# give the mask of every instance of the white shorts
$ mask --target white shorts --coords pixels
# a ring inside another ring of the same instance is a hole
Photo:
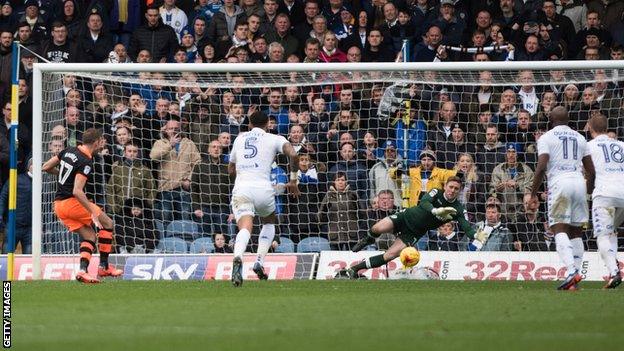
[[[624,222],[624,199],[611,197],[597,196],[593,199],[592,206],[592,220],[594,236],[595,237],[602,235],[608,235],[616,232],[618,227]]]
[[[232,210],[237,222],[242,217],[247,215],[252,216],[257,215],[261,217],[265,217],[275,212],[276,208],[275,201],[275,192],[272,187],[268,188],[263,187],[261,188],[234,189],[231,202]]]
[[[548,210],[548,221],[550,226],[557,224],[568,224],[574,226],[579,227],[588,222],[589,217],[589,213],[586,192],[586,184],[584,178],[563,178],[549,184],[548,189],[548,198],[547,202]]]

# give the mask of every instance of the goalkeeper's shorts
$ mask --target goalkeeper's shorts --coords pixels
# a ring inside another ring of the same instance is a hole
[[[93,225],[91,214],[86,208],[83,207],[75,197],[71,197],[63,200],[56,200],[54,203],[54,209],[55,213],[62,223],[67,227],[69,231],[75,231],[85,226],[89,227]]]
[[[414,228],[409,226],[406,220],[406,211],[401,211],[403,212],[398,212],[389,216],[393,223],[394,227],[394,234],[403,241],[406,245],[411,246],[416,246],[416,242],[426,233],[425,229],[418,228]]]

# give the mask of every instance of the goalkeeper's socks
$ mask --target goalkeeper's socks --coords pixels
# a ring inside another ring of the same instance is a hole
[[[264,224],[261,229],[258,241],[257,260],[263,267],[264,258],[268,252],[274,239],[276,230],[274,224]]]
[[[100,254],[100,261],[99,266],[108,269],[109,264],[108,261],[109,255],[112,250],[112,231],[107,229],[101,229],[98,233],[98,250]]]
[[[597,238],[597,242],[598,250],[600,254],[602,259],[606,266],[610,276],[616,275],[619,271],[616,257],[617,253],[617,237],[614,233],[606,235],[599,235]],[[615,240],[616,245],[612,245],[612,239],[616,239]]]
[[[234,251],[234,257],[238,257],[242,258],[243,255],[246,250],[249,241],[251,236],[251,234],[248,230],[244,228],[239,231],[237,235],[235,240]]]
[[[583,242],[581,238],[575,238],[570,240],[570,241],[572,245],[573,252],[574,264],[576,270],[580,271],[582,267],[583,256],[584,252],[584,247]]]
[[[372,256],[365,259],[361,262],[351,267],[356,273],[360,270],[365,269],[367,269],[379,267],[385,264],[386,264],[386,262],[383,256],[385,255],[381,254],[380,255]]]
[[[573,249],[572,244],[567,234],[563,232],[555,234],[556,249],[562,261],[567,269],[567,274],[572,274],[575,270]]]
[[[83,240],[80,244],[80,270],[86,272],[88,271],[88,268],[91,257],[93,252],[95,248],[95,244],[93,241],[87,240]]]

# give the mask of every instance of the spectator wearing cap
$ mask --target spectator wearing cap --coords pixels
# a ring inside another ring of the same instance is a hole
[[[456,175],[457,171],[450,169],[441,168],[436,166],[436,156],[433,151],[428,149],[420,152],[420,162],[419,166],[409,167],[408,174],[410,180],[409,193],[409,208],[417,205],[422,195],[434,189],[442,189],[448,178]],[[389,174],[392,179],[398,182],[401,182],[401,176],[405,171],[400,163],[397,167],[393,167],[389,169]]]
[[[436,57],[437,50],[443,38],[442,32],[439,26],[434,24],[435,25],[431,25],[423,37],[423,41],[417,44],[414,49],[413,62],[433,62]]]
[[[469,143],[466,136],[467,128],[464,123],[453,123],[451,126],[451,137],[446,141],[442,143],[439,143],[436,149],[436,153],[438,157],[438,161],[443,167],[448,169],[453,168],[457,161],[459,156],[463,153],[467,153],[474,156],[475,151],[475,147],[474,143]]]
[[[505,146],[499,139],[499,131],[497,125],[493,124],[489,124],[486,128],[485,133],[485,143],[481,144],[477,144],[477,164],[479,168],[485,175],[488,182],[490,181],[492,172],[498,164],[505,162],[506,158],[506,151]]]
[[[43,40],[48,37],[47,19],[40,13],[39,2],[38,0],[27,0],[24,4],[24,12],[22,16],[18,19],[18,22],[23,23],[28,23],[31,29],[32,33],[32,37],[37,44],[41,44]]]
[[[168,58],[173,56],[173,51],[178,45],[177,35],[172,28],[163,24],[158,7],[149,7],[145,13],[146,23],[138,28],[133,33],[128,51],[130,58],[138,62],[137,58],[139,51],[146,50],[152,55],[152,62],[158,62],[162,63],[166,62]]]
[[[410,112],[410,125],[406,125],[401,117],[404,110],[398,109],[396,116],[396,121],[394,129],[389,131],[390,136],[394,135],[397,143],[399,153],[402,157],[406,158],[409,164],[416,164],[419,159],[420,152],[426,147],[427,137],[427,126],[424,120],[416,112],[416,108],[412,108]],[[369,128],[378,128],[382,129],[386,128],[383,121],[371,123],[376,118],[370,115],[369,122]],[[416,106],[414,102],[411,106]]]
[[[164,0],[163,5],[159,8],[159,12],[162,20],[164,24],[169,26],[174,29],[179,38],[181,38],[181,34],[183,29],[187,26],[188,22],[188,18],[185,12],[176,6],[176,0]]]
[[[274,42],[280,43],[284,48],[284,57],[287,57],[297,52],[299,45],[297,38],[291,33],[291,21],[286,14],[281,13],[276,16],[272,30],[266,33],[265,37],[269,45]]]
[[[608,48],[612,42],[612,36],[610,32],[602,26],[601,18],[598,12],[590,10],[586,12],[585,26],[576,33],[574,41],[570,46],[571,57],[575,57],[581,52],[583,47],[587,44],[586,40],[588,33],[592,33],[598,37],[600,42],[603,43]]]
[[[86,19],[86,26],[76,39],[76,62],[97,63],[101,63],[107,58],[114,45],[112,35],[107,31],[103,31],[103,24],[101,15],[96,12],[91,12]]]
[[[494,168],[491,179],[490,188],[490,194],[497,197],[501,201],[503,213],[507,219],[513,222],[517,219],[517,214],[521,212],[524,195],[530,192],[534,174],[530,167],[524,163],[518,161],[518,146],[514,143],[508,143],[506,146],[506,160]]]
[[[187,57],[187,62],[195,62],[197,56],[198,50],[195,41],[195,37],[191,31],[191,28],[187,26],[188,27],[184,28],[180,34],[180,46],[185,48]]]
[[[234,34],[235,26],[238,21],[246,21],[246,16],[244,11],[239,6],[234,4],[234,0],[224,0],[223,5],[213,17],[208,27],[207,36],[212,43],[217,42],[221,40],[225,40]]]
[[[455,0],[440,0],[439,14],[437,18],[433,23],[440,28],[442,35],[443,35],[445,44],[457,46],[461,44],[463,33],[466,27],[466,24],[463,18],[455,14]]]
[[[38,62],[38,59],[34,51],[35,47],[28,47],[20,49],[20,70],[19,74],[21,78],[25,79],[28,85],[32,87],[33,64]]]
[[[382,191],[387,190],[391,191],[394,196],[394,206],[400,206],[401,204],[400,190],[397,184],[390,176],[389,169],[396,166],[396,162],[400,161],[400,157],[397,153],[396,141],[388,140],[383,144],[383,156],[378,157],[376,162],[370,169],[368,178],[369,180],[369,195],[371,199],[376,196]]]
[[[17,15],[14,10],[13,6],[10,0],[4,0],[0,2],[0,25],[5,29],[9,31],[13,31],[17,23]]]

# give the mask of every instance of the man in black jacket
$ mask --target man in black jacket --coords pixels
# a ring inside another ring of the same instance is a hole
[[[102,63],[108,56],[113,47],[113,40],[112,35],[108,32],[103,30],[103,24],[102,19],[99,13],[93,12],[88,16],[86,24],[87,28],[76,38],[77,43],[76,56],[76,62]]]
[[[192,182],[192,196],[194,215],[197,220],[203,223],[203,233],[227,233],[227,218],[230,212],[229,207],[229,198],[231,191],[230,179],[228,171],[228,163],[224,161],[220,141],[214,140],[208,145],[208,155],[204,155],[201,162],[196,165],[193,171]]]
[[[131,39],[128,51],[129,56],[135,61],[140,50],[148,50],[152,56],[152,62],[156,62],[165,63],[169,57],[171,57],[174,49],[178,46],[178,41],[174,30],[170,27],[164,24],[161,19],[158,7],[152,6],[147,9],[145,16],[146,18],[146,24],[136,29]]]

